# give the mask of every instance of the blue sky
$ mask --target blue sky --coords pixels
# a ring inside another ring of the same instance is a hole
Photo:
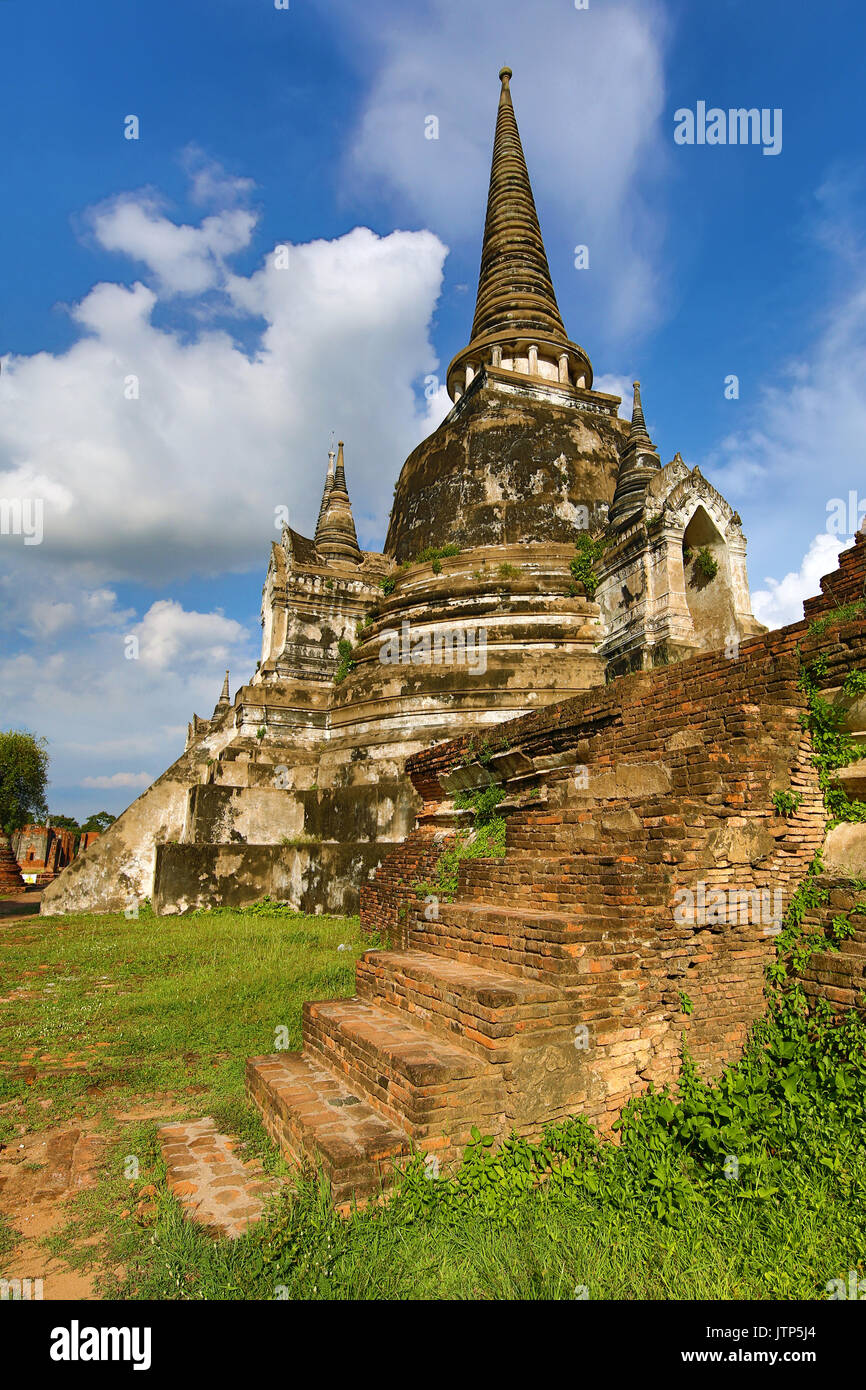
[[[840,544],[826,533],[828,501],[854,490],[864,499],[866,319],[861,8],[844,0],[821,5],[592,0],[584,12],[563,0],[402,4],[255,0],[0,2],[0,112],[3,120],[0,339],[0,497],[41,489],[46,510],[42,545],[0,536],[0,727],[28,726],[51,740],[54,811],[119,810],[178,754],[192,709],[208,714],[227,664],[234,689],[255,666],[258,610],[275,505],[287,504],[298,530],[312,529],[331,431],[342,437],[362,544],[381,547],[392,487],[406,454],[444,413],[441,391],[428,406],[422,387],[467,340],[473,309],[500,64],[513,67],[512,90],[560,306],[570,334],[589,351],[602,390],[641,378],[647,419],[662,456],[696,462],[743,515],[756,608],[766,622],[792,621]],[[782,151],[674,144],[674,111],[696,105],[782,109]],[[277,242],[291,245],[290,273],[281,280],[269,265]],[[138,635],[142,660],[125,662],[123,640]],[[590,246],[589,270],[574,269],[574,245]],[[124,118],[139,116],[140,139],[124,139]],[[427,115],[439,116],[439,140],[423,139]],[[725,399],[727,375],[739,377],[739,399]],[[140,398],[123,397],[128,376],[139,377]]]

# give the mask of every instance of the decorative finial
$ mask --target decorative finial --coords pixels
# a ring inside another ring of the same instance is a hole
[[[639,381],[634,381],[633,386],[634,398],[630,437],[640,436],[649,439],[642,408]]]
[[[226,670],[225,676],[220,695],[215,706],[212,718],[219,716],[231,704],[229,686],[229,671]]]
[[[339,439],[334,480],[334,486],[339,489],[345,491],[346,489],[344,466],[344,442]]]
[[[511,69],[505,65],[499,72],[499,77],[503,87],[508,87],[509,81],[513,74]]]

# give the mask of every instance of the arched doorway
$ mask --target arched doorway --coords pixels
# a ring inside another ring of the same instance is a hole
[[[684,531],[682,547],[686,599],[695,631],[696,647],[705,650],[715,650],[724,647],[728,637],[737,632],[729,556],[724,538],[703,506],[699,504]]]

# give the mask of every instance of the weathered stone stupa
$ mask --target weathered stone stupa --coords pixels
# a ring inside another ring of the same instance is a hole
[[[398,479],[384,552],[363,551],[357,542],[342,442],[329,463],[315,535],[310,540],[287,526],[271,552],[262,598],[262,655],[257,671],[230,699],[227,682],[210,719],[192,718],[185,752],[45,893],[42,912],[116,909],[150,897],[158,913],[274,897],[308,910],[356,912],[360,887],[413,826],[422,798],[404,771],[407,758],[443,740],[484,729],[603,684],[609,675],[670,663],[761,631],[751,614],[740,519],[702,476],[677,457],[664,468],[647,431],[637,383],[631,425],[618,417],[619,398],[594,390],[590,356],[568,336],[557,304],[504,67],[502,71],[475,315],[469,342],[452,360],[446,376],[453,407],[441,425],[407,458]]]

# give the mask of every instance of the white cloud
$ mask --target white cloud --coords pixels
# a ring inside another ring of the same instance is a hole
[[[633,400],[633,383],[635,379],[633,375],[620,375],[608,373],[594,376],[593,389],[603,393],[619,396],[621,401],[617,412],[620,418],[631,420]]]
[[[145,285],[98,284],[72,312],[87,334],[64,353],[5,358],[0,382],[0,495],[44,498],[44,539],[39,562],[84,566],[91,585],[131,578],[156,582],[265,565],[277,505],[288,505],[293,526],[309,533],[314,525],[331,428],[346,440],[347,475],[362,543],[381,545],[393,482],[405,457],[430,426],[414,395],[419,382],[439,366],[428,338],[428,325],[439,291],[446,248],[431,234],[398,232],[382,238],[361,227],[338,239],[291,247],[289,270],[279,270],[271,254],[251,277],[227,276],[224,297],[232,314],[266,321],[258,350],[250,356],[222,329],[197,329],[189,338],[153,324],[159,293]],[[7,547],[14,560],[17,537]]]
[[[109,776],[84,777],[81,784],[83,787],[100,789],[137,788],[141,789],[149,786],[153,778],[149,773],[118,772]]]
[[[119,813],[154,774],[126,771],[132,759],[161,773],[183,750],[186,726],[193,713],[210,716],[220,692],[225,668],[231,668],[233,690],[253,672],[259,633],[219,612],[186,611],[176,600],[157,600],[138,620],[129,608],[119,608],[111,591],[77,591],[69,584],[63,606],[73,610],[74,616],[47,635],[30,612],[22,630],[32,644],[28,650],[0,655],[1,727],[24,727],[48,737],[50,757],[48,801],[52,811],[83,816],[103,807],[94,805],[92,790],[103,789],[108,809]],[[38,591],[31,607],[51,610],[50,577],[37,575],[32,580]],[[139,637],[139,659],[127,659],[129,635]]]
[[[248,198],[256,186],[254,180],[229,174],[219,162],[208,157],[198,145],[191,143],[182,153],[181,161],[190,179],[190,196],[196,204],[218,204],[224,208]]]
[[[185,611],[181,604],[173,600],[161,600],[152,605],[140,623],[130,628],[130,634],[138,638],[140,660],[153,667],[164,668],[181,664],[196,666],[206,660],[212,664],[229,660],[233,649],[245,642],[247,635],[242,625],[233,619],[226,618],[222,612],[205,613]]]
[[[758,620],[773,629],[802,620],[804,599],[820,594],[820,579],[836,569],[838,553],[846,547],[846,543],[830,533],[822,533],[813,538],[798,570],[790,572],[780,581],[769,577],[764,580],[766,587],[752,592],[753,612]]]
[[[140,195],[123,195],[92,211],[90,217],[96,239],[104,249],[123,254],[146,265],[155,275],[164,294],[200,294],[223,283],[227,258],[249,245],[256,222],[255,214],[241,208],[229,209],[205,218],[200,226],[178,225],[164,215],[157,198]]]

